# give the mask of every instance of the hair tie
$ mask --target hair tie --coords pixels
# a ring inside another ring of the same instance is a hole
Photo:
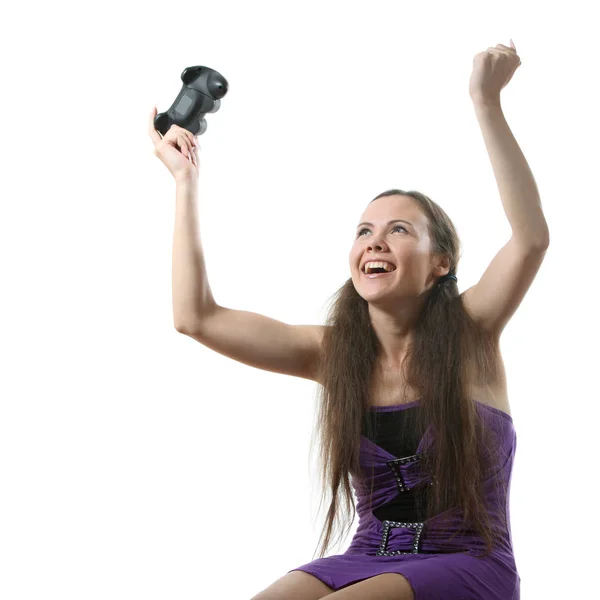
[[[457,281],[457,277],[454,275],[450,273],[449,273],[441,278],[441,282],[443,282],[449,279],[453,279],[456,283]]]

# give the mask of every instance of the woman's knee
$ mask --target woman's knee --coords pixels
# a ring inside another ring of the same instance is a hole
[[[306,572],[294,570],[288,573],[254,596],[250,600],[319,600],[335,591],[325,584],[318,578]]]

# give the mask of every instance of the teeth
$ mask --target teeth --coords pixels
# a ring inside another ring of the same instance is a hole
[[[371,269],[378,268],[384,268],[388,272],[395,270],[395,267],[389,263],[382,261],[370,261],[365,264],[362,271],[368,274]]]

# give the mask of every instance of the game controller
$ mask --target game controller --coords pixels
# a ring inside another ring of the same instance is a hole
[[[201,136],[206,130],[207,124],[205,117],[206,113],[214,113],[218,111],[221,104],[221,100],[226,94],[228,90],[228,82],[221,74],[214,70],[204,66],[194,66],[184,69],[180,77],[183,82],[182,89],[169,109],[165,112],[157,114],[154,120],[154,127],[163,137],[174,123],[195,135]]]

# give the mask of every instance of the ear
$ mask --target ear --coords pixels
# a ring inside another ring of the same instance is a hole
[[[449,272],[451,264],[450,257],[447,255],[437,255],[436,260],[436,267],[434,273],[435,276],[444,276]]]

